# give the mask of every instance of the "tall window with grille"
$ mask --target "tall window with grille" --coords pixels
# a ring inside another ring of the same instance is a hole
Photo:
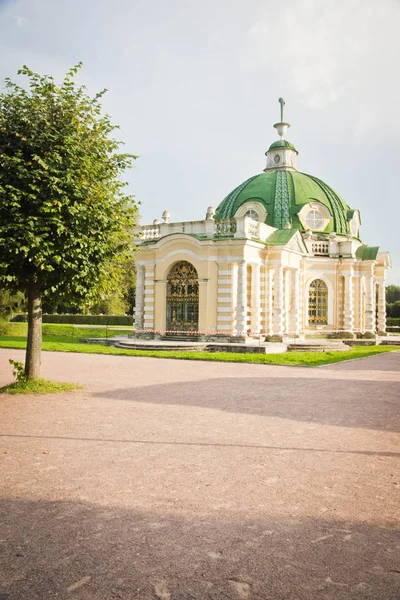
[[[323,280],[319,279],[315,279],[310,285],[309,291],[308,314],[308,321],[310,325],[326,325],[328,322],[328,291],[327,286]]]
[[[193,265],[185,261],[178,261],[171,269],[168,275],[167,282],[167,331],[198,331],[199,305],[199,287],[197,271]]]

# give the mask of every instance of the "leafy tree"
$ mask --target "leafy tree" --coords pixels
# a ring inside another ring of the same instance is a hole
[[[26,299],[23,293],[19,292],[14,293],[3,288],[0,292],[0,318],[9,318],[13,313],[25,311],[26,309]]]
[[[391,304],[397,301],[400,301],[400,286],[392,285],[390,285],[386,287],[386,303]]]
[[[388,317],[399,318],[400,316],[400,300],[398,300],[392,303],[387,303],[386,308],[386,313]]]
[[[0,284],[14,291],[26,291],[28,299],[28,336],[25,367],[26,376],[31,379],[39,377],[41,344],[41,310],[43,298],[55,304],[63,302],[78,306],[96,296],[96,289],[115,290],[119,262],[132,258],[133,248],[132,241],[137,212],[133,197],[126,194],[121,176],[136,157],[119,151],[120,143],[112,137],[116,127],[111,124],[109,116],[102,114],[100,100],[106,89],[90,98],[84,86],[77,86],[75,78],[81,62],[67,73],[60,86],[51,76],[38,75],[25,66],[18,73],[28,77],[27,90],[6,78],[4,91],[0,97]]]
[[[116,287],[113,291],[100,293],[99,298],[96,302],[88,307],[90,314],[119,315],[126,314],[133,315],[135,291],[135,287],[136,275],[133,260],[128,260],[118,265],[117,283]]]

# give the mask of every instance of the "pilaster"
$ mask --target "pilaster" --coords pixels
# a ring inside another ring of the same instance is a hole
[[[378,335],[386,335],[386,298],[385,277],[380,277],[377,279],[378,283]]]
[[[260,327],[261,323],[260,314],[260,264],[252,264],[252,286],[251,319],[251,332],[257,336],[260,332]]]
[[[373,333],[376,331],[376,307],[375,286],[375,282],[373,272],[365,278],[365,290],[366,294],[365,313],[365,331]]]
[[[293,269],[291,272],[291,301],[289,325],[289,330],[290,334],[297,337],[300,335],[301,329],[300,317],[301,315],[300,292],[300,280],[301,274],[298,269]]]
[[[155,305],[154,307],[155,289],[154,285],[155,275],[155,265],[154,261],[150,261],[145,264],[144,285],[144,318],[143,329],[154,330],[154,313]]]
[[[236,319],[236,323],[237,335],[247,336],[247,322],[246,324],[247,316],[247,264],[245,260],[238,262],[238,277],[237,296]]]
[[[142,329],[144,320],[144,272],[145,270],[143,265],[136,263],[136,286],[135,309],[135,329]]]
[[[218,266],[217,304],[217,331],[223,333],[231,333],[234,327],[234,318],[232,302],[234,283],[233,264],[226,261],[219,261]]]
[[[274,336],[283,337],[284,325],[283,319],[284,315],[284,274],[282,266],[278,266],[275,270],[274,277],[274,292],[273,313],[273,320],[272,335]]]
[[[266,268],[265,277],[265,296],[264,300],[265,328],[265,333],[269,336],[273,334],[273,293],[274,273],[274,269]]]
[[[344,274],[345,283],[344,304],[344,312],[343,316],[344,330],[346,333],[353,334],[354,324],[354,309],[353,302],[354,304],[353,281],[353,271]]]

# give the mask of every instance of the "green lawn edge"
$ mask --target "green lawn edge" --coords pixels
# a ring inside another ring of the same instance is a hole
[[[336,363],[399,350],[395,347],[385,346],[355,346],[346,352],[335,351],[321,352],[293,352],[274,354],[251,354],[224,352],[215,353],[190,351],[153,351],[122,349],[94,344],[80,343],[61,337],[43,337],[42,350],[47,351],[80,353],[91,354],[100,354],[124,356],[145,357],[222,362],[261,364],[292,366],[308,366],[313,367]],[[27,339],[19,337],[3,336],[0,340],[0,348],[25,349]]]

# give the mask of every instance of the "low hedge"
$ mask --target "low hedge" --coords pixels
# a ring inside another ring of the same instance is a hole
[[[43,314],[43,323],[72,324],[114,326],[133,326],[133,317],[124,315],[83,315],[61,314]],[[10,320],[13,322],[27,322],[27,314],[17,314]]]
[[[387,326],[391,327],[396,326],[400,326],[400,318],[387,317]]]
[[[104,327],[82,327],[66,324],[43,324],[42,330],[43,336],[50,336],[74,338],[77,340],[80,338],[96,338],[111,337],[117,335],[127,335],[133,332],[133,327],[119,330],[107,329]],[[27,323],[22,323],[0,322],[0,336],[10,336],[27,337]]]

